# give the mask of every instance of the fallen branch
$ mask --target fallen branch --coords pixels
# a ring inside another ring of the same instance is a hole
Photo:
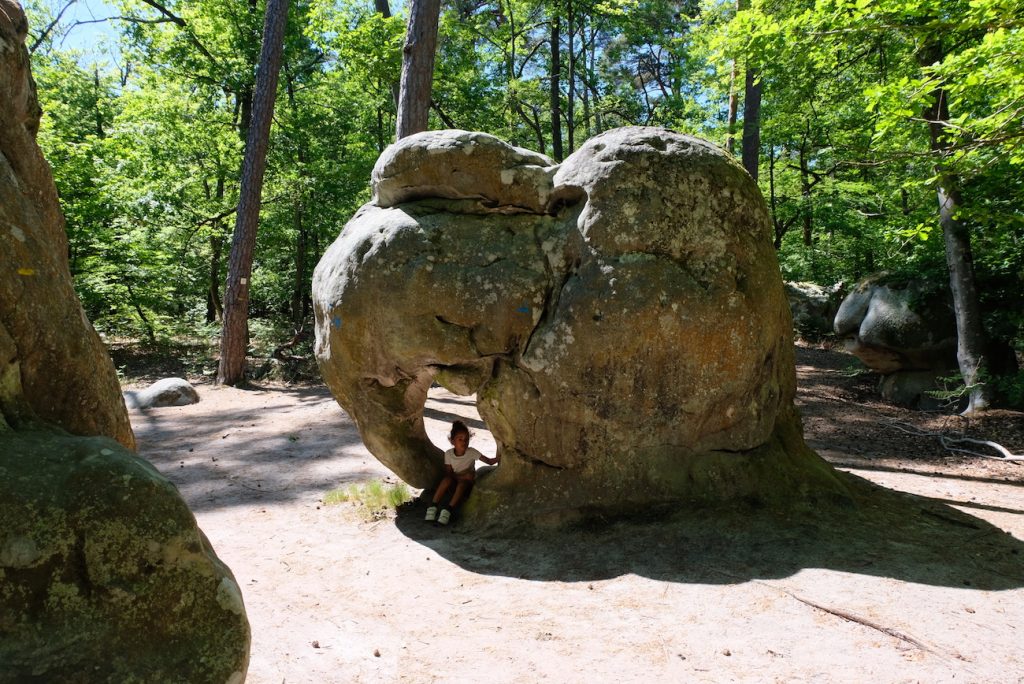
[[[285,350],[290,349],[312,337],[311,332],[300,327],[295,333],[292,338],[274,349],[270,358],[281,360],[305,360],[305,357],[301,356],[285,355]]]
[[[937,652],[914,637],[898,630],[881,624],[842,609],[828,607],[805,598],[782,586],[759,580],[751,580],[755,583],[786,595],[808,606],[848,621],[870,628],[907,643],[928,653],[941,656],[946,655]],[[742,580],[746,579],[735,574],[711,568],[712,572]],[[953,656],[958,659],[966,661],[967,659],[954,651]]]
[[[785,589],[774,587],[800,602],[811,607],[840,618],[881,632],[889,636],[908,643],[928,653],[934,653],[934,651],[917,639],[898,630],[886,626],[844,610],[822,605],[804,598]]]
[[[957,438],[938,433],[922,431],[908,424],[897,421],[888,421],[887,425],[903,432],[917,436],[938,438],[945,449],[952,452],[957,452],[1000,461],[1019,462],[1024,461],[1024,455],[1015,454],[996,442],[963,437]],[[950,444],[969,443],[987,446],[999,452],[1003,456],[995,456],[957,447]]]

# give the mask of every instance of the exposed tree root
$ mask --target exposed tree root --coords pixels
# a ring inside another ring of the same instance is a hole
[[[884,423],[903,432],[917,436],[935,437],[939,439],[943,447],[949,451],[967,454],[994,460],[1016,462],[1024,461],[1024,455],[1015,454],[996,442],[963,437],[952,437],[939,433],[922,431],[909,424],[899,421],[888,421]],[[995,456],[957,447],[952,445],[961,443],[977,444],[989,447],[1003,455]]]

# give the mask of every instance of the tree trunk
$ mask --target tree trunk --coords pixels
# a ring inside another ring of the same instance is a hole
[[[100,79],[98,71],[98,67],[94,67],[94,87],[95,101],[94,106],[96,131],[97,137],[101,138],[105,137],[103,114],[100,106],[102,95]]]
[[[551,113],[552,155],[556,162],[561,162],[564,157],[561,122],[561,104],[560,85],[561,75],[560,52],[560,17],[554,13],[551,20],[550,49],[551,53],[550,103]]]
[[[252,118],[253,110],[253,89],[249,86],[244,86],[237,95],[238,109],[239,114],[238,119],[238,130],[239,136],[244,143],[248,141]]]
[[[575,132],[575,84],[576,66],[575,43],[575,15],[572,0],[567,3],[567,18],[569,62],[569,69],[567,85],[566,120],[568,137],[568,144],[570,152],[576,149]]]
[[[222,219],[218,218],[212,223],[210,240],[211,256],[207,297],[207,305],[206,322],[211,323],[222,320],[222,300],[219,289],[222,252],[223,248],[224,238],[221,233]],[[216,206],[220,206],[224,197],[226,180],[224,171],[218,163],[217,179],[215,191],[211,192],[208,182],[204,181],[207,200],[217,199]]]
[[[801,212],[803,227],[803,245],[807,247],[811,247],[813,242],[813,217],[811,209],[811,192],[812,186],[806,151],[806,140],[800,147],[799,159],[801,178],[801,194],[802,198],[801,207]]]
[[[948,93],[940,86],[932,91],[933,102],[924,113],[929,123],[931,149],[936,156],[936,188],[939,211],[939,221],[944,239],[946,256],[957,327],[957,356],[959,368],[965,384],[969,389],[969,403],[963,415],[971,415],[989,408],[991,399],[991,391],[985,381],[989,365],[986,355],[986,340],[976,283],[969,228],[956,216],[962,202],[959,177],[947,168],[945,161],[950,147],[946,132],[949,116]],[[942,46],[935,41],[923,46],[918,55],[919,62],[926,67],[938,62],[943,58]]]
[[[296,202],[293,208],[293,224],[296,231],[295,275],[291,300],[291,313],[293,326],[297,330],[301,329],[306,315],[309,286],[306,282],[307,254],[307,237],[303,219],[303,205],[301,200]]]
[[[730,79],[730,87],[728,103],[728,132],[726,145],[727,151],[731,154],[735,154],[735,147],[736,129],[738,109],[738,95],[736,89],[736,85],[738,73],[737,62],[733,60]]]
[[[138,298],[135,293],[130,281],[126,279],[124,284],[129,295],[129,299],[132,305],[140,319],[144,327],[147,336],[150,342],[154,346],[158,345],[155,336],[155,331],[151,323],[145,313]]]
[[[411,0],[409,21],[404,49],[396,130],[396,139],[401,139],[415,133],[427,130],[440,10],[440,0]]]
[[[762,88],[758,71],[751,63],[749,56],[746,61],[746,68],[741,151],[742,163],[744,167],[755,181],[759,179],[760,125],[760,115]],[[749,6],[749,0],[737,0],[737,11],[746,10]]]
[[[738,109],[738,95],[737,90],[738,68],[738,60],[733,59],[731,67],[728,107],[728,131],[726,148],[730,154],[735,154],[735,139]],[[736,10],[741,11],[744,7],[745,0],[736,0]]]
[[[295,329],[301,330],[308,310],[309,292],[310,286],[306,282],[306,276],[308,256],[308,242],[306,226],[304,221],[305,191],[301,189],[293,204],[293,226],[296,232],[295,255],[295,271],[290,306],[292,322]],[[301,182],[299,188],[306,188],[308,154],[306,137],[300,132],[296,139],[296,164]],[[288,104],[293,116],[298,117],[298,109],[295,96],[295,85],[286,60],[283,66]],[[387,0],[378,0],[378,10],[382,3],[386,12]]]
[[[375,10],[386,19],[392,16],[390,9],[388,0],[375,0]],[[397,110],[400,98],[400,84],[397,82],[391,82],[390,87],[394,104]]]
[[[218,234],[210,236],[211,255],[210,272],[210,283],[208,288],[206,322],[210,324],[222,319],[223,311],[219,289],[221,262],[221,257],[223,246],[223,237]]]
[[[283,46],[283,39],[287,20],[288,0],[267,0],[262,46],[251,119],[242,167],[239,203],[231,250],[225,296],[220,350],[221,354],[217,379],[220,384],[236,385],[244,382],[248,341],[248,312],[250,280],[260,207],[262,186]]]
[[[776,250],[780,250],[784,233],[780,229],[780,221],[777,212],[777,199],[775,183],[775,156],[774,151],[770,146],[769,151],[769,203],[771,219],[773,225],[774,239],[773,244]]]
[[[748,64],[746,71],[742,141],[742,164],[754,180],[758,180],[758,174],[760,143],[760,126],[761,84],[757,79],[757,71]]]
[[[596,71],[596,55],[597,31],[592,25],[589,45],[590,45],[588,61],[585,71],[586,75],[586,81],[583,85],[590,91],[593,104],[594,120],[594,135],[599,134],[604,130],[601,112],[601,101],[600,94],[596,86],[597,80],[595,75]]]

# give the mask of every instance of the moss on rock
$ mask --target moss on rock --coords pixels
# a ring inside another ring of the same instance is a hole
[[[110,439],[73,437],[54,429],[0,433],[0,526],[0,682],[37,678],[66,682],[227,682],[244,677],[248,663],[249,629],[237,584],[227,567],[216,557],[175,487],[151,466]]]

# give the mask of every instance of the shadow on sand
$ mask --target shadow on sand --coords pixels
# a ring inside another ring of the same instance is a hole
[[[131,411],[130,416],[137,440],[139,454],[155,466],[178,487],[192,511],[201,512],[226,508],[281,503],[306,499],[315,500],[331,489],[372,479],[378,471],[372,466],[359,465],[373,459],[366,452],[356,426],[341,409],[310,418],[305,409],[322,404],[333,408],[337,404],[326,388],[251,388],[267,398],[262,404],[219,410],[213,417],[200,413],[193,415],[174,407]],[[283,425],[268,425],[267,420],[280,420]]]
[[[804,569],[820,568],[930,585],[1004,591],[1024,586],[1024,543],[997,527],[936,500],[884,488],[852,475],[842,474],[856,493],[857,504],[798,511],[715,509],[675,511],[657,519],[598,522],[562,531],[512,533],[502,537],[482,537],[466,527],[438,528],[422,521],[424,505],[412,502],[401,509],[395,524],[407,537],[430,548],[461,567],[474,572],[539,581],[586,582],[633,574],[667,582],[721,584],[788,577]]]

